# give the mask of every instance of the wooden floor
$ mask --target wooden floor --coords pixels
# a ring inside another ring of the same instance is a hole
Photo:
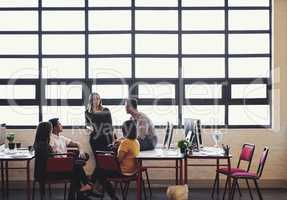
[[[264,200],[287,200],[287,190],[279,189],[265,190],[267,189],[263,190],[262,191],[262,192]],[[210,190],[204,189],[193,189],[195,190],[191,190],[189,195],[189,199],[194,200],[206,200],[211,199],[210,194]],[[12,200],[25,200],[25,191],[23,190],[12,190],[10,193],[9,199]],[[153,192],[152,200],[165,200],[166,198],[165,193],[165,189],[154,189]],[[54,190],[53,191],[52,200],[62,200],[63,198],[63,191],[58,189]],[[240,198],[238,194],[235,199],[245,200],[249,200],[250,198],[249,194],[248,192],[244,190],[243,192],[243,196]],[[130,194],[128,199],[133,200],[135,199],[135,191],[131,189]],[[254,200],[258,199],[255,192],[253,193]],[[107,196],[105,199],[109,199]],[[1,200],[4,198],[0,197]],[[38,199],[40,198],[36,198],[36,200]]]

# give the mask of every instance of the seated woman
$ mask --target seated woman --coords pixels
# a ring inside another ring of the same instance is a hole
[[[112,199],[118,199],[113,188],[111,184],[107,179],[108,178],[117,177],[122,175],[129,176],[133,175],[135,174],[137,169],[136,156],[139,154],[140,150],[140,146],[138,141],[137,138],[136,123],[132,120],[127,120],[122,126],[122,131],[125,138],[120,139],[117,143],[118,144],[117,157],[120,164],[121,171],[120,175],[118,171],[110,171],[101,169],[95,170],[95,171],[93,175],[94,179],[97,180],[103,185],[104,189]]]
[[[36,132],[35,140],[33,146],[35,150],[35,167],[34,176],[36,180],[39,180],[42,190],[44,185],[47,174],[45,173],[46,169],[46,164],[49,157],[53,156],[54,152],[55,153],[50,145],[50,140],[52,129],[52,124],[49,122],[41,122],[38,126]],[[80,191],[85,192],[91,190],[92,188],[88,181],[88,179],[82,166],[80,166],[76,165],[75,170],[76,179],[76,183],[81,186]],[[57,178],[57,174],[49,174],[49,178],[54,175],[56,179]],[[60,174],[63,175],[65,174]]]

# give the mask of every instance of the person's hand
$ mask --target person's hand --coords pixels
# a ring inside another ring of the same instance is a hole
[[[122,140],[116,140],[114,143],[115,150],[116,149],[118,149],[120,145],[121,141]]]
[[[83,159],[84,160],[88,159],[87,158],[85,152],[81,151],[79,151],[79,158]]]

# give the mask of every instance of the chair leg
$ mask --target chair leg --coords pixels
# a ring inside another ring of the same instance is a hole
[[[125,190],[122,184],[122,182],[119,183],[120,187],[120,188],[122,195],[123,200],[125,200],[126,199],[125,194]]]
[[[242,196],[242,193],[240,188],[239,185],[238,181],[236,181],[236,186],[238,190],[240,197]]]
[[[150,200],[152,196],[152,192],[149,178],[147,170],[146,169],[145,173],[147,181],[149,191],[150,195]]]
[[[223,196],[223,200],[225,199],[226,192],[227,190],[228,184],[230,180],[230,178],[231,177],[227,176],[225,184]],[[230,188],[229,189],[230,191]]]
[[[217,181],[218,177],[217,173],[216,171],[216,176],[214,180],[212,191],[212,195],[211,193],[212,199],[214,196],[215,189],[218,179]]]
[[[231,200],[233,200],[235,195],[236,186],[237,180],[238,179],[234,178],[233,181],[232,185],[231,194],[230,196]]]
[[[142,178],[142,185],[143,189],[142,187],[144,195],[144,199],[147,200],[146,190],[145,186],[145,182]]]
[[[260,200],[263,200],[263,198],[259,188],[258,183],[256,179],[254,179],[255,186]]]
[[[32,196],[32,200],[35,200],[35,193],[36,181],[34,179],[33,183]]]
[[[66,200],[66,196],[67,188],[67,183],[65,183],[64,186],[64,200]]]
[[[250,196],[251,200],[253,200],[253,197],[251,189],[249,184],[248,179],[245,179],[247,186]]]
[[[51,184],[48,185],[49,195],[49,199],[51,199],[52,195]]]

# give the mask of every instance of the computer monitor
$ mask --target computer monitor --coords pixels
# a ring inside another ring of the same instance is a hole
[[[184,119],[184,128],[186,140],[190,142],[195,149],[199,149],[202,147],[203,141],[202,143],[201,128],[201,124],[199,119],[195,119],[188,118]]]
[[[4,150],[5,148],[6,133],[6,124],[0,124],[0,151]]]
[[[169,139],[168,145],[168,149],[170,149],[173,138],[174,127],[172,123],[171,125],[171,129]]]
[[[163,144],[163,147],[167,147],[166,146],[168,142],[168,140],[170,136],[170,124],[171,123],[167,122],[166,131]]]

